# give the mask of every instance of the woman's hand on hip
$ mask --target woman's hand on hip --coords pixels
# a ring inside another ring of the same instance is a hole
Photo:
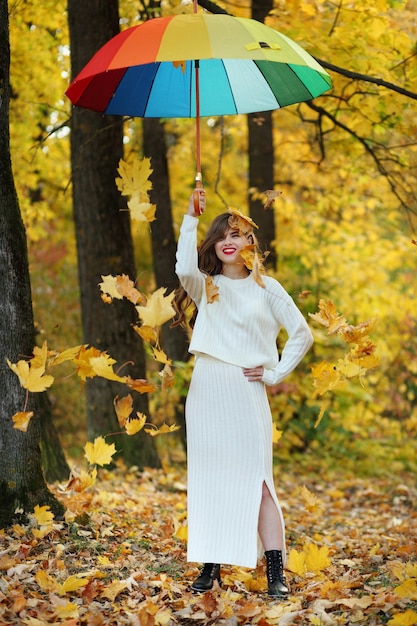
[[[250,368],[245,368],[244,367],[243,372],[246,378],[251,382],[262,382],[263,374],[264,376],[264,367],[262,366],[256,366],[258,367]]]

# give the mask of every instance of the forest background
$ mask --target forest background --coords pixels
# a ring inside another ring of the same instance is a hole
[[[311,54],[332,64],[333,90],[313,102],[272,112],[274,159],[273,188],[282,192],[268,211],[274,214],[276,269],[271,270],[292,295],[306,317],[319,311],[320,302],[334,302],[333,321],[364,328],[375,346],[379,364],[348,371],[345,366],[352,345],[341,334],[310,319],[316,345],[296,373],[269,394],[277,428],[283,431],[277,450],[281,469],[297,463],[307,472],[351,470],[356,476],[375,477],[396,473],[407,483],[415,471],[416,395],[417,351],[415,302],[416,248],[415,239],[416,187],[416,115],[417,71],[415,42],[417,23],[415,2],[334,3],[308,0],[276,2],[265,22],[302,44]],[[12,162],[19,202],[27,233],[34,312],[39,342],[59,352],[83,342],[75,233],[72,204],[70,147],[71,105],[63,95],[70,79],[70,45],[65,2],[9,2],[12,94],[10,116]],[[262,197],[264,189],[248,188],[248,128],[244,116],[204,120],[202,129],[203,173],[209,207],[201,222],[201,234],[212,217],[228,204],[248,213],[251,199]],[[80,463],[88,433],[84,389],[71,371],[57,378],[48,393],[52,405],[54,421],[68,459]],[[164,123],[169,169],[174,233],[178,228],[193,185],[195,127],[191,120],[169,120]],[[177,409],[185,394],[191,366],[177,363],[175,386],[149,396],[149,419],[157,426],[174,423]],[[131,277],[141,291],[150,295],[156,288],[150,231],[153,224],[132,222],[136,275]],[[156,439],[158,456],[165,470],[185,460],[181,437],[170,435]],[[124,159],[144,158],[142,121],[129,119],[124,125]],[[119,5],[122,28],[134,24],[145,9],[127,1]],[[223,3],[229,13],[250,17],[251,5]],[[151,353],[147,351],[148,378],[158,381],[158,371]],[[103,308],[116,305],[102,302],[98,282],[95,297]],[[321,367],[328,377],[318,391],[319,371]],[[131,328],[131,342],[141,341]],[[263,125],[262,113],[253,122]],[[166,3],[163,11],[177,10]],[[341,67],[353,75],[336,71]]]

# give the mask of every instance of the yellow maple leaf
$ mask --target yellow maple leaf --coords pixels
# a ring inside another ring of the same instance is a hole
[[[159,342],[159,337],[158,333],[156,329],[150,326],[143,325],[141,326],[135,326],[133,327],[136,333],[145,341],[149,343],[156,344]]]
[[[90,464],[92,465],[96,464],[102,466],[111,463],[113,455],[117,452],[114,444],[107,444],[102,436],[100,436],[95,439],[93,443],[87,442],[84,448],[85,452],[85,456]]]
[[[329,550],[327,546],[320,547],[313,543],[309,543],[304,546],[303,550],[305,555],[305,561],[307,570],[311,572],[320,571],[330,566],[332,561],[328,555]]]
[[[72,469],[70,477],[68,482],[66,486],[66,490],[72,490],[78,493],[81,493],[89,488],[95,484],[97,477],[97,470],[95,467],[86,472],[84,469],[79,472],[74,468]]]
[[[299,552],[295,549],[291,549],[289,553],[286,567],[292,572],[296,574],[301,576],[306,573],[305,556],[303,552]]]
[[[164,350],[153,347],[152,350],[153,355],[156,361],[157,361],[163,364],[168,364],[169,366],[172,362],[168,357],[164,351]]]
[[[137,418],[132,417],[127,420],[125,424],[125,429],[127,434],[131,436],[142,430],[145,424],[147,419],[145,414],[137,412]]]
[[[417,580],[413,578],[408,579],[403,581],[399,586],[395,588],[395,592],[399,597],[404,598],[408,598],[411,600],[417,600]]]
[[[294,549],[290,551],[287,564],[287,568],[291,571],[299,575],[303,575],[307,572],[317,572],[322,570],[331,565],[331,561],[328,555],[328,546],[319,547],[313,543],[308,543],[303,546],[303,552],[298,552]]]
[[[337,364],[337,369],[341,374],[347,378],[351,378],[364,376],[367,370],[360,365],[356,363],[349,360],[347,356],[343,360],[339,360]]]
[[[31,410],[30,412],[18,412],[12,416],[13,428],[14,428],[23,432],[27,432],[30,421],[34,414]]]
[[[152,188],[152,183],[149,179],[153,171],[150,158],[145,157],[142,159],[133,159],[129,163],[120,158],[118,170],[120,177],[115,179],[118,190],[125,196],[131,196],[138,195],[142,198],[147,198],[148,193]]]
[[[71,361],[75,359],[78,355],[82,347],[86,348],[86,345],[82,346],[83,345],[79,345],[65,350],[60,353],[57,353],[51,361],[49,365],[51,366],[55,366],[67,361]]]
[[[20,360],[15,364],[11,363],[7,358],[7,363],[10,369],[18,376],[21,386],[31,392],[43,392],[53,384],[54,380],[53,376],[45,374],[45,367],[32,367],[28,361]]]
[[[112,366],[117,362],[107,354],[103,352],[100,356],[90,357],[89,361],[92,369],[95,374],[102,377],[106,379],[124,383],[126,381],[126,377],[121,377],[115,373]]]
[[[387,622],[387,626],[414,626],[417,622],[417,613],[410,609],[409,609],[404,612],[395,614],[392,619]]]
[[[156,205],[151,203],[147,201],[142,201],[138,195],[134,195],[128,202],[128,207],[130,211],[131,218],[136,221],[150,223],[156,219],[155,212],[156,214]]]
[[[69,592],[75,591],[82,587],[86,586],[89,582],[89,578],[84,577],[80,577],[76,575],[71,575],[60,585],[58,591],[59,595],[64,595]]]
[[[41,590],[48,593],[51,592],[57,592],[59,589],[59,583],[51,576],[44,570],[41,570],[35,573],[35,579]]]
[[[123,428],[126,422],[130,416],[133,410],[133,397],[129,394],[120,399],[118,395],[114,399],[114,405],[119,425]]]
[[[180,429],[180,426],[174,424],[170,426],[164,423],[159,429],[155,426],[151,428],[145,428],[145,432],[154,437],[164,434],[166,434],[174,432]]]
[[[50,506],[43,506],[35,505],[34,510],[34,516],[36,520],[39,525],[47,525],[52,524],[54,518],[54,514],[50,510]]]
[[[176,292],[172,291],[168,296],[165,296],[166,288],[162,287],[147,297],[146,306],[136,306],[136,309],[144,325],[154,327],[159,327],[170,319],[175,316],[175,311],[172,305],[172,302]]]
[[[33,356],[30,360],[31,367],[37,368],[41,368],[46,369],[46,363],[48,355],[47,342],[43,341],[42,347],[35,346],[33,352]]]
[[[123,299],[123,295],[119,292],[117,282],[117,277],[112,275],[102,275],[103,282],[99,283],[100,290],[105,294],[109,296],[113,299]]]
[[[341,381],[341,375],[334,365],[324,361],[312,367],[313,383],[316,388],[316,394],[321,395],[328,391],[337,387]]]
[[[96,357],[102,354],[97,348],[91,347],[82,346],[79,352],[74,359],[74,362],[76,366],[77,375],[84,381],[90,377],[94,377],[96,374],[91,365],[90,360],[92,357]]]
[[[117,596],[127,588],[127,584],[126,581],[114,580],[102,591],[101,596],[106,598],[110,601],[113,602]]]
[[[372,318],[372,319],[362,322],[356,326],[346,325],[340,329],[340,333],[345,341],[349,343],[359,343],[374,329],[376,322],[376,318]]]
[[[336,307],[331,300],[325,300],[321,299],[319,302],[319,312],[313,314],[309,313],[309,316],[315,321],[326,327],[328,330],[328,335],[336,332],[346,325],[346,321],[344,316],[338,314]]]

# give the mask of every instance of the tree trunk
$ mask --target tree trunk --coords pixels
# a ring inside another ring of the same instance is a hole
[[[249,179],[249,190],[253,189],[261,193],[274,187],[274,158],[272,124],[272,112],[266,112],[250,114],[247,116],[248,122]],[[264,210],[262,200],[254,199],[249,191],[249,199],[250,215],[259,226],[260,234],[260,244],[263,251],[267,250],[270,252],[266,264],[274,270],[277,262],[274,242],[275,238],[275,222],[273,210]],[[273,7],[273,0],[252,0],[252,18],[262,22]]]
[[[176,241],[173,226],[172,209],[169,188],[169,177],[164,128],[159,119],[148,118],[143,120],[143,151],[146,156],[150,157],[153,170],[152,177],[153,188],[150,194],[152,203],[157,205],[156,219],[151,225],[151,233],[155,278],[158,287],[165,286],[169,293],[178,287],[179,282],[175,273],[176,251]],[[162,341],[164,349],[171,360],[185,362],[189,359],[188,346],[188,338],[186,332],[179,327],[170,328],[168,323],[162,328]],[[176,421],[181,426],[180,437],[185,445],[185,428],[184,409],[182,405],[176,407]]]
[[[9,79],[10,57],[8,19],[8,6],[6,0],[0,0],[0,91],[1,95],[0,112],[0,273],[0,390],[0,528],[9,527],[20,515],[23,519],[37,505],[49,505],[54,513],[59,515],[63,513],[63,507],[48,490],[42,469],[40,441],[39,395],[30,393],[26,410],[35,412],[26,433],[13,428],[12,416],[17,412],[25,410],[26,392],[21,386],[18,378],[7,366],[6,359],[15,362],[33,353],[35,338],[27,249],[26,235],[19,208],[12,171],[10,153],[9,114],[10,83]]]
[[[42,462],[46,480],[50,483],[67,479],[70,473],[70,469],[67,463],[58,434],[53,421],[53,413],[50,401],[46,392],[39,394],[40,421],[41,423],[41,442]]]
[[[121,118],[105,117],[93,112],[73,108],[71,139],[71,156],[73,183],[73,202],[76,233],[84,342],[106,351],[116,360],[118,366],[135,363],[124,368],[122,373],[141,378],[147,377],[143,345],[132,329],[132,324],[138,320],[132,303],[118,301],[110,305],[102,303],[98,285],[102,280],[101,275],[126,274],[135,279],[134,257],[129,215],[115,183],[119,161],[123,155],[123,122]],[[102,45],[119,31],[118,0],[68,0],[68,14],[70,31],[72,72],[74,77]],[[97,377],[86,383],[87,417],[89,438],[119,431],[112,399],[118,394],[126,395],[119,384]],[[116,446],[127,463],[155,467],[159,463],[153,439],[141,432],[133,438],[123,434],[116,437]],[[147,413],[148,409],[146,396],[138,396],[135,400],[135,409]]]

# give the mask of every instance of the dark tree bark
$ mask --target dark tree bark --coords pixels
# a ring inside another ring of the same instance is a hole
[[[106,351],[121,365],[128,363],[135,363],[123,368],[122,373],[141,378],[146,376],[145,356],[142,343],[132,330],[132,324],[138,320],[132,303],[119,301],[109,305],[101,301],[98,285],[102,275],[126,274],[135,279],[134,257],[129,215],[115,183],[119,161],[123,156],[123,122],[121,118],[104,117],[92,112],[74,108],[72,118],[71,141],[71,157],[73,181],[73,201],[76,232],[83,332],[84,342]],[[77,74],[99,48],[119,31],[118,0],[68,0],[68,11],[71,45],[71,61],[73,77]],[[113,405],[114,396],[124,393],[119,384],[103,379],[95,378],[86,384],[88,433],[90,438],[119,431]],[[116,446],[128,464],[153,467],[159,465],[154,442],[147,434],[140,433],[134,437],[116,436]],[[148,408],[146,396],[137,396],[135,409],[147,413]]]
[[[70,471],[58,434],[53,421],[53,413],[51,404],[48,396],[45,391],[44,393],[39,394],[40,415],[42,463],[46,479],[48,483],[65,480],[69,477]]]
[[[249,179],[249,190],[253,188],[260,192],[274,188],[274,157],[272,123],[272,112],[266,112],[250,114],[247,116],[248,122]],[[254,199],[249,191],[249,201],[250,215],[259,226],[260,234],[259,240],[263,251],[268,250],[270,253],[267,260],[267,265],[273,269],[277,262],[274,243],[275,237],[275,222],[273,210],[264,210],[262,200]],[[252,0],[252,18],[262,22],[273,7],[273,0]]]
[[[143,151],[146,156],[151,158],[153,173],[151,178],[153,185],[150,195],[153,203],[157,206],[156,219],[151,225],[151,234],[155,279],[158,287],[164,286],[170,292],[176,289],[179,283],[175,273],[176,249],[176,241],[173,224],[171,201],[169,189],[169,176],[164,127],[160,119],[143,119]],[[189,360],[187,333],[179,327],[170,328],[168,323],[162,328],[162,341],[164,349],[169,357],[175,361],[185,361]],[[183,406],[178,406],[176,410],[176,421],[181,427],[181,435],[183,443],[185,443],[185,423]]]
[[[8,17],[8,4],[6,0],[0,0],[0,221],[0,431],[0,528],[9,526],[20,516],[24,518],[37,505],[49,505],[56,516],[63,513],[63,507],[48,490],[42,468],[40,442],[39,394],[29,394],[27,410],[35,412],[26,434],[13,428],[12,416],[25,408],[26,393],[19,383],[19,379],[7,366],[6,359],[15,362],[32,354],[35,343],[35,334],[28,263],[26,235],[19,208],[12,171],[10,153],[9,114],[10,84],[9,80],[10,60]]]

